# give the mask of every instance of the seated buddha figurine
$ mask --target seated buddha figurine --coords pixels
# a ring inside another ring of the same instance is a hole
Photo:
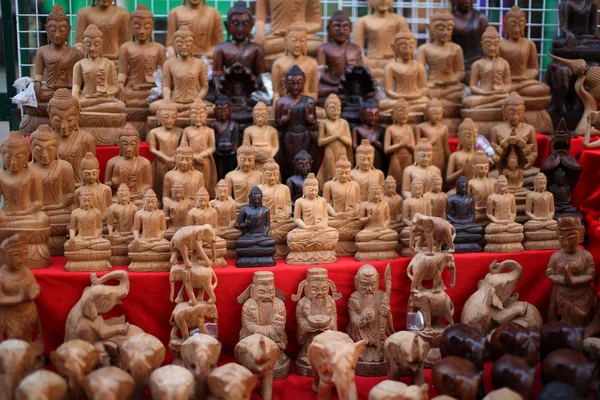
[[[384,170],[388,163],[385,156],[384,145],[384,140],[385,129],[379,122],[379,111],[377,103],[373,99],[369,99],[362,104],[360,115],[361,124],[353,127],[352,130],[352,142],[354,151],[358,147],[363,139],[368,139],[371,144],[375,149],[374,167],[378,169]]]
[[[432,160],[433,148],[429,140],[425,138],[421,138],[415,148],[415,163],[405,168],[403,172],[402,181],[402,187],[401,194],[406,199],[411,196],[410,188],[413,180],[420,179],[424,187],[424,192],[432,191],[433,185],[433,177],[442,175],[440,169],[433,165],[432,164]]]
[[[292,209],[290,190],[288,186],[281,183],[281,177],[279,165],[271,157],[264,166],[263,173],[263,182],[257,186],[260,190],[262,194],[262,205],[269,209],[270,219],[270,224],[269,235],[275,239],[276,249],[275,258],[283,258],[287,255],[289,251],[286,244],[287,235],[291,230],[295,228],[295,223],[291,217]]]
[[[255,23],[256,27],[256,31],[254,41],[265,49],[266,58],[270,61],[275,60],[284,54],[286,49],[285,43],[286,29],[292,25],[301,21],[306,24],[307,37],[306,35],[307,51],[311,56],[315,56],[317,52],[317,48],[322,44],[322,39],[319,38],[317,34],[322,28],[322,20],[321,5],[318,0],[295,0],[293,3],[286,0],[256,0],[256,19]],[[270,17],[270,29],[268,33],[264,32],[268,14]]]
[[[258,102],[254,107],[252,113],[254,125],[246,128],[243,133],[243,141],[248,141],[256,148],[255,163],[255,170],[262,171],[265,164],[270,158],[274,158],[277,154],[279,150],[279,135],[277,130],[268,124],[269,112],[267,105],[263,102]]]
[[[393,124],[386,128],[384,140],[384,152],[389,156],[389,163],[388,176],[392,176],[401,187],[404,169],[413,164],[413,154],[415,147],[415,140],[412,126],[407,123],[409,115],[408,104],[405,99],[399,99],[394,106],[392,113]]]
[[[429,31],[433,40],[418,47],[417,60],[428,67],[428,78],[429,94],[431,98],[438,99],[443,103],[445,117],[460,117],[459,108],[461,106],[462,94],[465,85],[462,83],[465,73],[463,50],[458,44],[452,42],[452,34],[454,27],[454,18],[449,11],[437,8],[430,18]]]
[[[369,188],[373,183],[377,183],[382,186],[384,182],[384,175],[382,171],[375,168],[373,164],[375,149],[370,143],[368,139],[363,139],[360,144],[356,149],[356,167],[351,172],[351,179],[359,184],[360,190],[361,201],[367,201]]]
[[[118,82],[126,107],[148,109],[147,99],[151,90],[156,84],[154,75],[158,67],[162,67],[166,59],[165,47],[161,44],[151,40],[154,27],[154,16],[145,5],[139,4],[130,17],[134,40],[128,41],[120,46],[119,54]]]
[[[361,202],[360,191],[360,185],[355,181],[351,179],[351,169],[352,165],[346,156],[342,156],[335,164],[335,178],[326,182],[323,187],[323,197],[327,203],[328,213],[329,214],[328,225],[338,230],[339,234],[339,239],[337,244],[336,253],[339,256],[352,256],[356,252],[355,237],[362,227],[358,217]]]
[[[171,187],[177,182],[183,184],[185,189],[184,198],[194,200],[196,194],[199,189],[205,186],[203,174],[193,168],[193,151],[189,145],[181,144],[175,152],[175,168],[165,174],[163,185],[162,201],[163,207],[169,203],[171,195]]]
[[[413,216],[418,213],[422,215],[431,216],[431,202],[423,197],[424,193],[424,185],[421,179],[417,178],[410,182],[410,197],[405,198],[402,209],[402,216],[404,224],[402,229],[400,232],[401,248],[401,256],[408,257],[414,255],[414,253],[410,247],[410,227]]]
[[[128,123],[122,130],[119,139],[120,152],[118,156],[111,158],[106,165],[105,176],[105,184],[115,190],[123,184],[127,184],[130,192],[130,199],[138,208],[142,208],[144,192],[153,187],[152,165],[147,158],[139,156],[139,151],[140,135],[133,125]]]
[[[108,233],[107,238],[111,244],[111,256],[109,259],[110,265],[128,265],[131,261],[128,256],[128,245],[133,239],[133,226],[135,215],[139,208],[130,200],[130,191],[128,186],[122,183],[117,190],[116,197],[117,202],[112,204],[108,209],[106,221]]]
[[[369,200],[362,203],[359,212],[360,222],[365,226],[356,236],[356,245],[357,251],[355,255],[355,260],[360,261],[368,261],[392,259],[396,259],[398,256],[395,250],[398,244],[398,232],[389,228],[390,216],[390,212],[388,203],[382,200],[382,196],[383,190],[381,185],[374,183],[369,187]]]
[[[467,180],[474,178],[474,172],[473,159],[475,152],[478,135],[478,128],[471,118],[465,118],[458,127],[458,150],[450,154],[446,170],[446,182],[449,184],[453,184],[461,176],[465,176]]]
[[[558,220],[563,217],[581,217],[581,214],[578,209],[570,204],[572,191],[567,179],[567,175],[565,171],[562,167],[557,167],[552,173],[553,182],[548,188],[548,191],[554,196],[555,214],[554,218]]]
[[[142,209],[137,211],[134,218],[133,231],[133,240],[128,246],[128,255],[132,262],[128,265],[128,270],[132,272],[148,272],[169,271],[171,266],[170,263],[171,251],[169,241],[164,237],[166,230],[166,218],[164,212],[158,209],[158,199],[155,192],[150,188],[144,195],[144,204]]]
[[[496,193],[491,194],[488,198],[487,203],[486,215],[491,222],[485,227],[485,234],[486,244],[484,250],[486,252],[497,252],[502,253],[523,251],[524,249],[521,243],[524,237],[523,232],[523,226],[515,221],[517,213],[515,199],[513,195],[508,192],[508,181],[504,175],[500,175],[497,181],[497,186]]]
[[[214,188],[217,182],[217,170],[215,161],[212,155],[216,152],[215,137],[215,133],[213,129],[207,126],[207,119],[208,113],[206,105],[200,98],[196,98],[190,109],[190,116],[191,126],[185,128],[181,140],[181,144],[187,144],[192,148],[193,154],[193,167],[202,173],[204,177],[206,186],[212,198],[215,194]]]
[[[193,41],[188,50],[190,57],[199,58],[205,55],[209,60],[212,59],[215,46],[224,42],[222,17],[219,11],[215,8],[206,4],[206,0],[190,0],[174,8],[169,12],[167,20],[167,37],[166,41],[169,57],[175,57],[175,54],[179,54],[176,47],[177,32],[183,28],[190,32]]]
[[[79,194],[79,208],[73,210],[70,218],[69,233],[69,238],[64,245],[64,254],[67,259],[65,270],[69,272],[92,271],[106,271],[113,268],[108,260],[111,255],[111,243],[106,239],[102,237],[102,213],[98,209],[94,207],[93,194],[92,190],[82,190]]]
[[[442,191],[443,180],[440,175],[435,175],[432,180],[432,190],[424,194],[424,198],[430,201],[432,207],[431,216],[446,219],[446,211],[447,205],[448,195]]]
[[[48,217],[42,210],[44,205],[43,184],[43,178],[27,166],[30,154],[30,145],[19,131],[12,131],[0,145],[0,151],[2,158],[3,168],[0,172],[0,195],[4,201],[0,212],[0,240],[4,240],[9,236],[21,232],[25,232],[28,240],[30,268],[43,268],[50,265],[50,257],[48,245],[48,238],[50,234],[50,221]]]
[[[295,155],[293,160],[294,174],[287,179],[286,184],[290,190],[293,205],[297,199],[303,196],[303,192],[302,188],[305,180],[312,169],[312,165],[313,161],[311,156],[306,150],[302,150]]]
[[[324,198],[319,196],[319,183],[314,174],[310,172],[303,185],[303,196],[295,202],[294,211],[294,221],[297,227],[288,234],[287,243],[290,251],[285,261],[291,265],[306,265],[332,263],[337,262],[336,250],[339,234],[335,228],[328,226],[328,218],[327,203]]]
[[[486,215],[487,203],[488,197],[496,191],[496,179],[489,177],[489,161],[487,155],[482,150],[478,150],[473,157],[474,172],[475,174],[473,178],[468,181],[468,194],[474,198],[475,206],[475,215],[474,222],[483,226],[487,225],[489,221]]]
[[[452,13],[454,20],[454,27],[452,33],[452,42],[457,44],[463,49],[465,68],[465,78],[463,82],[468,84],[470,80],[470,74],[472,63],[482,57],[481,38],[489,23],[486,13],[473,9],[473,0],[452,0]]]
[[[188,212],[195,206],[191,199],[185,197],[185,184],[179,181],[175,181],[171,187],[171,196],[168,202],[163,202],[163,212],[165,213],[167,228],[165,234],[165,238],[170,241],[175,233],[182,227],[187,225],[188,216]],[[197,192],[195,202],[198,203],[198,195],[202,189],[206,190],[205,188],[201,187],[199,191]]]
[[[314,58],[307,56],[307,33],[306,26],[297,23],[287,28],[285,37],[286,53],[274,61],[272,68],[273,104],[275,104],[280,97],[284,96],[287,92],[284,82],[288,72],[295,64],[304,72],[305,82],[303,89],[302,94],[310,97],[316,102],[318,98],[318,85],[319,81],[318,72],[318,66],[317,62]]]
[[[208,92],[209,87],[207,66],[204,61],[194,57],[192,51],[195,44],[195,38],[194,34],[186,24],[173,33],[173,42],[174,50],[177,56],[166,61],[163,66],[162,95],[163,99],[152,102],[149,108],[152,113],[156,113],[161,108],[162,104],[171,102],[175,103],[178,112],[178,116],[185,117],[189,115],[190,108],[194,101],[197,97],[204,98]]]
[[[547,182],[547,178],[543,173],[539,173],[534,180],[534,190],[528,193],[526,201],[526,207],[525,211],[529,219],[524,225],[524,233],[525,237],[524,248],[528,250],[543,250],[556,249],[560,247],[557,234],[557,222],[553,218],[555,213],[554,198],[552,194],[546,190]]]
[[[336,10],[331,16],[327,26],[328,38],[328,42],[320,45],[317,51],[317,60],[320,72],[318,95],[321,102],[330,94],[338,94],[339,86],[348,66],[362,65],[362,49],[349,41],[352,29],[352,25],[350,19],[340,10]]]
[[[428,138],[432,146],[432,164],[437,167],[440,171],[444,171],[450,154],[450,150],[448,142],[448,126],[442,122],[443,112],[443,105],[441,101],[435,98],[427,102],[424,113],[426,121],[417,125],[415,130],[416,136],[416,141],[419,142],[421,138]]]
[[[28,165],[28,169],[41,178],[43,187],[43,204],[41,209],[49,218],[51,230],[48,240],[51,255],[63,255],[64,249],[64,244],[67,239],[68,227],[73,206],[75,187],[73,169],[68,162],[58,158],[59,140],[58,135],[47,125],[41,125],[30,135],[30,142],[33,159]]]
[[[109,186],[101,183],[99,179],[100,167],[98,159],[91,153],[87,153],[81,162],[81,167],[83,179],[83,184],[74,191],[74,202],[76,209],[80,206],[79,202],[80,194],[84,189],[93,193],[93,207],[99,210],[102,216],[103,226],[105,226],[108,208],[112,203],[112,192]]]
[[[404,17],[393,12],[392,2],[386,1],[368,0],[369,14],[358,19],[354,28],[354,41],[363,52],[363,62],[364,66],[370,69],[374,77],[378,79],[382,78],[384,74],[384,68],[394,57],[394,53],[389,46],[391,39],[404,28],[408,28],[408,25]]]
[[[236,242],[236,252],[237,254],[236,267],[274,266],[276,262],[273,257],[276,252],[276,242],[274,238],[269,235],[270,225],[270,213],[268,208],[262,205],[262,193],[259,187],[253,187],[250,192],[249,197],[249,204],[244,206],[240,211],[238,225],[243,232]]]
[[[185,226],[197,225],[211,225],[215,231],[218,229],[218,220],[219,218],[217,209],[210,206],[210,199],[209,194],[206,188],[201,187],[196,194],[195,203],[195,207],[188,208],[185,218],[184,223]],[[224,267],[226,264],[225,257],[227,249],[225,240],[217,235],[214,242],[215,243],[203,242],[206,252],[213,246],[214,252],[212,250],[214,257],[213,267]]]
[[[516,221],[523,224],[528,218],[525,212],[526,199],[530,191],[524,188],[523,187],[523,171],[520,167],[525,163],[522,156],[521,161],[513,148],[506,158],[505,166],[501,173],[507,178],[508,184],[508,191],[515,196],[517,211],[517,217]]]
[[[456,253],[462,253],[479,252],[483,251],[482,243],[484,234],[483,227],[474,223],[475,213],[475,199],[467,193],[469,181],[463,174],[456,181],[456,193],[448,197],[446,216],[447,220],[452,224],[456,231],[456,235],[454,240],[455,250]]]
[[[383,200],[387,202],[389,206],[390,212],[390,219],[389,228],[396,230],[399,234],[401,230],[403,222],[402,216],[403,200],[401,196],[397,194],[397,185],[396,181],[393,176],[388,175],[385,180],[383,188]]]
[[[413,59],[416,44],[416,40],[412,32],[406,27],[395,35],[392,42],[395,56],[394,60],[389,60],[385,62],[384,75],[384,91],[387,97],[379,101],[380,111],[388,113],[391,111],[399,99],[404,99],[408,104],[410,112],[415,112],[422,113],[429,99],[428,95],[429,91],[426,73],[424,65],[418,61]]]
[[[256,150],[249,142],[245,141],[237,150],[237,168],[229,172],[225,175],[225,181],[232,191],[234,200],[236,201],[238,210],[248,203],[248,196],[250,191],[253,187],[263,183],[263,173],[254,169],[254,161]]]
[[[236,259],[235,246],[236,241],[242,233],[236,226],[237,222],[237,212],[236,203],[231,196],[231,190],[226,182],[222,179],[216,184],[216,199],[210,200],[209,205],[213,208],[217,210],[217,215],[218,221],[216,235],[225,240],[227,251],[224,259]]]

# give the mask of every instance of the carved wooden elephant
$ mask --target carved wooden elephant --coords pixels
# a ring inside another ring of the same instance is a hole
[[[216,339],[209,335],[201,333],[188,338],[183,344],[180,353],[183,364],[194,376],[196,382],[196,386],[194,391],[193,398],[201,399],[208,397],[208,376],[216,367],[222,347],[221,343]]]
[[[53,372],[45,370],[39,370],[29,375],[21,381],[15,392],[15,400],[67,400],[68,389],[67,382],[59,375]]]
[[[172,365],[166,365],[153,371],[149,380],[149,387],[153,400],[188,400],[194,388],[194,378],[191,372],[182,366]]]
[[[249,400],[252,392],[257,384],[258,378],[246,368],[236,363],[229,363],[213,370],[208,378],[208,385],[211,396],[210,400]]]
[[[490,341],[491,346],[495,359],[501,358],[504,354],[510,354],[525,359],[531,367],[536,366],[539,360],[540,332],[536,330],[530,330],[514,322],[509,322],[502,325],[495,330],[492,335]]]
[[[453,242],[456,235],[456,230],[449,222],[442,218],[424,215],[417,212],[413,217],[410,224],[409,239],[409,245],[411,250],[415,251],[414,242],[415,233],[419,235],[416,248],[420,250],[424,238],[427,246],[427,255],[434,255],[434,250],[441,252],[444,244],[447,245],[450,252],[454,252],[455,248]]]
[[[384,344],[385,356],[388,368],[388,380],[397,380],[401,377],[409,376],[412,380],[412,385],[420,385],[424,383],[424,361],[431,346],[422,340],[416,333],[409,331],[401,331],[393,334],[387,338]]]
[[[171,267],[169,280],[170,282],[170,300],[179,303],[183,302],[184,291],[188,296],[191,305],[195,305],[197,301],[204,301],[205,291],[209,297],[208,303],[213,304],[217,301],[214,291],[218,283],[217,277],[212,267],[200,266],[194,266],[190,268],[178,264]],[[183,285],[179,291],[176,299],[174,301],[174,287],[175,281],[182,281]],[[198,294],[194,295],[194,289],[199,289]]]
[[[495,389],[506,387],[521,395],[523,399],[527,399],[531,398],[535,381],[536,366],[531,367],[526,360],[510,354],[505,354],[496,361],[492,368],[492,383]]]
[[[99,353],[95,346],[85,341],[78,339],[74,339],[64,343],[53,352],[50,355],[51,360],[59,374],[67,379],[71,397],[78,398],[81,394],[81,389],[84,378],[93,370],[96,368],[99,361]]]
[[[172,327],[170,335],[171,339],[179,339],[178,333],[180,330],[183,340],[189,338],[189,330],[192,328],[198,328],[201,333],[207,334],[208,332],[205,327],[205,318],[210,318],[217,322],[218,318],[218,313],[216,305],[203,302],[198,303],[194,306],[193,306],[186,302],[177,304],[173,312],[169,321]]]
[[[449,356],[442,359],[435,364],[432,369],[432,381],[435,388],[438,393],[454,397],[461,400],[477,400],[479,389],[481,383],[483,371],[479,372],[476,370],[475,366],[471,361],[461,358],[453,356]]]
[[[422,285],[422,280],[432,280],[432,288],[438,291],[442,291],[446,290],[442,277],[443,269],[448,268],[451,273],[451,281],[450,288],[455,287],[456,275],[456,269],[453,254],[445,253],[437,253],[432,256],[428,256],[422,253],[417,253],[410,262],[407,269],[407,274],[411,282],[411,291],[419,291],[424,289]]]
[[[319,399],[329,399],[333,388],[335,386],[339,400],[357,400],[357,391],[355,381],[354,382],[356,364],[360,356],[365,350],[367,341],[363,340],[355,343],[346,333],[335,331],[326,331],[314,337],[313,341],[308,347],[308,359],[313,372],[313,391],[319,394]]]
[[[277,344],[271,339],[265,336],[258,334],[253,334],[242,339],[236,344],[234,352],[237,362],[255,374],[260,381],[260,389],[263,400],[270,400],[272,396],[273,369],[279,357],[281,351]]]
[[[22,379],[34,369],[36,356],[37,354],[33,346],[24,341],[16,339],[10,339],[0,343],[0,399],[5,400],[12,400],[14,392]]]
[[[569,349],[558,349],[547,355],[542,362],[542,382],[545,384],[555,381],[559,381],[572,386],[576,388],[578,392],[581,396],[588,396],[591,386],[593,371],[593,367],[582,353]]]
[[[440,339],[440,349],[441,357],[454,356],[461,357],[473,362],[478,371],[482,372],[487,344],[487,339],[486,335],[482,335],[478,330],[465,324],[458,323],[450,326],[445,329]]]
[[[372,388],[369,393],[368,400],[429,400],[429,395],[428,397],[429,388],[427,384],[423,384],[419,386],[415,385],[409,386],[401,382],[388,380],[384,380]]]
[[[144,397],[144,392],[151,374],[154,370],[160,367],[165,357],[165,347],[157,338],[152,335],[146,333],[142,333],[131,337],[121,344],[119,351],[119,367],[133,376],[135,383],[135,389],[134,398],[142,400]]]
[[[543,361],[546,356],[555,350],[563,348],[581,352],[583,344],[584,329],[580,327],[574,327],[566,323],[558,321],[551,321],[544,325],[541,331],[540,357]]]
[[[110,366],[101,368],[87,375],[83,382],[83,387],[85,395],[88,400],[116,400],[129,399],[135,388],[135,383],[132,377],[126,372],[116,367]]]
[[[432,318],[436,319],[438,324],[440,323],[440,319],[443,318],[447,320],[449,325],[453,325],[454,306],[450,298],[446,292],[435,292],[432,290],[428,290],[421,292],[412,292],[409,297],[408,308],[410,310],[418,310],[422,312],[425,326],[427,328],[432,328]]]

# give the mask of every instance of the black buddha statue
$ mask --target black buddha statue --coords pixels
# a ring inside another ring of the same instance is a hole
[[[483,251],[482,243],[484,236],[484,230],[482,226],[474,223],[475,211],[475,202],[472,196],[467,194],[468,182],[466,176],[460,176],[456,183],[456,194],[452,195],[448,198],[446,216],[456,230],[456,236],[454,241],[456,253],[479,252]]]
[[[570,204],[572,189],[568,182],[566,173],[564,169],[559,167],[553,171],[552,178],[553,182],[548,187],[548,191],[553,194],[554,198],[555,212],[554,219],[557,220],[564,217],[577,217],[582,218],[583,216],[576,208]]]

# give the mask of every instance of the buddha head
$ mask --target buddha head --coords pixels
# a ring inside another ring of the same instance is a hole
[[[317,198],[319,190],[319,184],[318,180],[313,173],[309,173],[303,184],[303,197],[304,197],[310,200],[313,200]]]
[[[503,108],[503,112],[504,118],[511,126],[515,127],[519,125],[524,119],[525,108],[525,104],[524,100],[518,93],[513,91],[509,95],[506,99]]]
[[[507,178],[503,175],[501,175],[497,178],[496,189],[496,193],[502,195],[507,194],[508,192],[508,182]]]
[[[230,37],[231,37],[237,42],[242,42],[248,38],[253,27],[254,23],[251,10],[248,9],[244,1],[238,1],[227,11],[227,19],[225,26]]]
[[[256,150],[254,146],[248,141],[243,141],[242,145],[238,147],[237,152],[237,169],[238,169],[246,173],[248,173],[255,169],[254,168]]]
[[[252,113],[254,124],[259,127],[267,126],[268,118],[268,108],[265,103],[261,101],[256,104],[253,109]]]
[[[507,169],[511,171],[515,171],[518,170],[519,166],[519,158],[517,154],[513,148],[509,154],[507,160]]]
[[[347,156],[343,155],[339,159],[335,164],[335,179],[341,183],[345,183],[351,180],[351,163],[348,159]]]
[[[307,54],[308,47],[307,46],[307,30],[305,24],[295,24],[286,29],[285,44],[286,54],[290,54],[294,57],[299,57]]]
[[[312,157],[306,150],[302,150],[296,154],[293,161],[296,174],[303,176],[307,176],[312,169],[312,164],[313,162]]]
[[[433,176],[432,181],[432,192],[435,193],[440,193],[442,190],[443,183],[443,179],[441,175],[437,174]]]
[[[222,201],[227,201],[230,195],[230,191],[229,187],[227,183],[224,179],[220,179],[216,186],[216,196],[217,200]]]
[[[373,167],[375,149],[370,143],[368,139],[362,139],[360,145],[356,149],[356,168],[362,171],[368,171],[374,168]]]
[[[79,198],[80,208],[87,211],[92,209],[94,206],[94,195],[92,191],[88,189],[87,191],[85,188],[81,190],[79,194]]]
[[[418,178],[411,181],[410,188],[411,197],[414,198],[419,199],[417,198],[422,198],[424,190],[424,185],[422,180]]]
[[[430,18],[429,30],[431,35],[433,36],[434,41],[438,42],[441,44],[451,41],[452,36],[452,32],[454,28],[454,18],[451,13],[447,10],[443,9],[436,9],[434,13]]]
[[[275,292],[274,275],[272,271],[259,271],[253,273],[253,282],[250,288],[250,297],[254,300],[260,305],[264,303],[273,303],[275,299]]]
[[[71,26],[62,6],[58,4],[55,4],[52,9],[46,20],[45,28],[47,33],[47,37],[49,42],[59,47],[63,45],[68,41],[71,30]]]
[[[208,113],[206,106],[201,97],[197,97],[192,104],[190,108],[190,120],[192,125],[196,127],[206,126],[207,117]]]
[[[146,211],[153,211],[157,210],[158,204],[158,199],[156,194],[153,189],[148,189],[145,193],[143,197],[143,210]]]
[[[138,156],[140,137],[139,133],[135,127],[131,124],[127,123],[122,130],[119,137],[120,155],[126,159],[130,159],[134,157]]]
[[[175,158],[176,170],[184,172],[191,170],[193,166],[193,152],[192,148],[188,145],[184,143],[177,148],[175,152]]]
[[[403,125],[408,122],[409,114],[409,106],[407,102],[404,98],[400,98],[394,105],[392,111],[392,117],[395,124],[399,124]]]
[[[474,165],[475,172],[475,176],[480,179],[488,176],[489,170],[489,160],[487,154],[482,150],[477,150],[473,157],[472,161]]]
[[[185,58],[190,57],[193,48],[195,44],[194,37],[192,32],[187,25],[182,25],[173,35],[173,47],[176,54],[181,57]]]
[[[4,258],[4,264],[11,270],[19,270],[27,265],[28,255],[28,241],[25,233],[19,233],[10,236],[1,242],[0,247],[2,250]]]
[[[119,187],[116,194],[117,196],[117,200],[118,204],[122,205],[126,205],[130,204],[130,190],[127,184],[123,183],[119,186]]]
[[[508,39],[517,40],[524,37],[526,24],[527,21],[525,13],[515,4],[505,15],[504,24],[504,31]]]
[[[222,122],[229,121],[231,116],[231,107],[228,98],[224,96],[220,96],[217,100],[215,104],[215,114],[217,120]]]
[[[256,186],[251,189],[251,190],[249,194],[249,203],[251,207],[257,208],[262,206],[263,196],[261,189],[257,186]]]
[[[395,195],[396,195],[397,189],[397,182],[393,176],[392,175],[388,175],[385,180],[383,188],[383,192],[385,196],[391,197]]]
[[[332,15],[329,21],[327,26],[328,38],[329,41],[334,41],[339,44],[342,44],[348,41],[350,37],[352,27],[350,19],[340,10],[336,10]]]
[[[176,201],[178,202],[183,200],[185,195],[185,183],[180,181],[175,181],[171,187],[171,200]]]
[[[547,177],[542,173],[538,173],[535,178],[534,181],[534,188],[535,192],[545,192],[547,188]]]
[[[385,13],[389,12],[392,7],[393,0],[369,0],[367,1],[370,11],[370,12],[374,10],[375,12],[380,13]]]
[[[403,27],[393,38],[392,47],[394,51],[396,61],[400,61],[407,62],[413,59],[416,46],[416,40],[412,32],[407,27]]]
[[[338,120],[341,115],[341,102],[336,94],[330,94],[327,98],[325,102],[324,106],[326,113],[328,119],[333,120]]]
[[[429,100],[426,104],[424,115],[431,124],[437,124],[442,120],[443,116],[443,105],[439,99],[434,98],[434,99]]]
[[[361,297],[372,296],[379,290],[379,286],[380,276],[376,269],[372,265],[366,264],[359,268],[354,279],[354,282],[356,291],[360,293]]]
[[[54,131],[58,133],[63,138],[68,138],[75,132],[78,130],[79,117],[80,111],[80,104],[77,98],[73,97],[71,90],[64,88],[60,88],[54,93],[53,98],[49,100],[47,108],[51,125]]]
[[[364,102],[362,107],[360,116],[361,118],[361,122],[369,127],[373,127],[377,125],[379,121],[379,109],[377,103],[373,99],[369,99]]]
[[[302,95],[304,87],[305,81],[305,75],[301,68],[298,65],[294,64],[288,71],[286,75],[285,82],[286,92],[292,97],[297,97]]]
[[[16,174],[26,168],[29,160],[30,152],[30,145],[19,131],[11,131],[6,139],[3,140],[0,146],[0,151],[2,155],[3,166],[4,170],[7,170],[14,174]]]
[[[88,25],[83,34],[83,44],[85,49],[86,57],[94,59],[98,58],[102,56],[103,38],[103,34],[101,30],[94,24]]]
[[[579,246],[583,241],[585,229],[582,224],[580,218],[568,217],[563,217],[558,220],[557,225],[558,240],[563,251],[568,254],[574,254],[579,250]]]
[[[203,210],[208,209],[210,200],[210,197],[209,193],[205,187],[202,187],[196,192],[195,197],[195,207]]]
[[[177,116],[178,112],[175,104],[171,102],[166,102],[161,104],[161,105],[157,112],[157,117],[161,126],[169,130],[173,129],[177,120]]]
[[[465,196],[467,194],[468,186],[468,179],[463,175],[462,175],[457,179],[456,184],[456,193],[461,196]]]
[[[280,183],[280,168],[273,158],[269,158],[263,167],[263,179],[266,184],[270,186],[274,186]]]
[[[381,185],[377,183],[373,183],[369,186],[368,193],[368,198],[369,202],[379,203],[382,199],[383,189]]]
[[[42,124],[30,135],[30,144],[33,158],[38,165],[42,167],[49,167],[58,157],[59,140],[58,136],[49,125]]]
[[[81,161],[81,166],[83,181],[84,185],[91,185],[99,182],[99,178],[100,168],[98,160],[92,152],[87,152]]]
[[[474,0],[452,0],[452,6],[453,12],[459,12],[463,14],[467,13],[473,9],[473,4]]]
[[[135,10],[135,11],[130,14],[130,18],[134,36],[139,43],[144,43],[150,38],[151,38],[154,27],[154,19],[153,15],[149,10],[147,6],[140,3]]]
[[[486,57],[494,58],[499,56],[500,44],[500,36],[498,32],[495,27],[488,26],[482,36],[481,43],[483,51]]]
[[[466,151],[471,151],[475,148],[477,140],[478,134],[478,127],[471,118],[465,118],[460,124],[458,128],[459,147]]]
[[[421,138],[415,147],[415,165],[420,166],[418,167],[426,168],[430,167],[432,162],[433,148],[429,139],[425,138]]]

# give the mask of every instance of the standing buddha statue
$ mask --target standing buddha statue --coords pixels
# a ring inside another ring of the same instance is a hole
[[[488,19],[485,13],[473,9],[473,0],[452,0],[452,13],[454,20],[454,28],[452,32],[452,42],[457,44],[463,49],[464,57],[464,64],[465,76],[463,82],[467,85],[470,81],[471,64],[482,56],[481,37],[489,25]]]

